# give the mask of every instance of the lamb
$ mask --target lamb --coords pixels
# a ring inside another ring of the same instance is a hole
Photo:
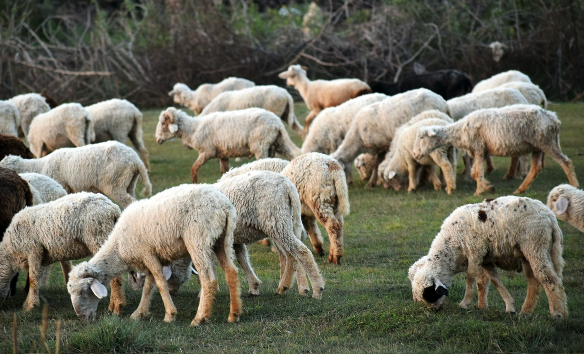
[[[28,183],[33,195],[33,205],[37,205],[50,202],[58,199],[67,195],[66,191],[60,184],[50,177],[37,173],[22,173],[18,175]]]
[[[241,78],[229,77],[216,84],[203,84],[193,91],[186,85],[182,83],[178,83],[174,85],[173,90],[169,92],[169,96],[173,96],[174,102],[187,107],[193,111],[195,115],[199,115],[204,108],[216,97],[223,92],[239,90],[247,88],[254,87],[255,83],[246,79]]]
[[[497,87],[500,88],[509,88],[518,90],[521,94],[525,97],[529,104],[540,105],[543,109],[547,108],[547,100],[545,95],[543,91],[537,85],[525,82],[515,81],[513,82],[508,82]]]
[[[276,152],[288,159],[294,158],[300,151],[291,141],[283,124],[274,114],[263,109],[253,108],[236,111],[214,113],[205,116],[191,117],[182,111],[171,107],[161,113],[156,130],[156,139],[159,145],[170,138],[179,137],[185,146],[198,150],[199,154],[191,169],[193,183],[198,183],[198,169],[211,158],[219,158],[221,162],[221,173],[228,172],[228,159],[232,157],[246,157],[253,154],[257,159],[273,157]]]
[[[509,82],[513,82],[518,81],[523,82],[532,83],[531,79],[526,75],[518,71],[514,70],[510,70],[495,75],[487,79],[481,81],[474,86],[472,93],[474,93],[494,88]]]
[[[29,141],[31,151],[37,158],[45,156],[59,148],[75,146],[80,147],[90,144],[95,137],[92,118],[90,113],[78,103],[63,104],[48,112],[36,116],[31,123],[29,132],[27,137]]]
[[[20,114],[19,136],[23,137],[27,137],[29,132],[31,121],[38,115],[48,112],[51,108],[42,95],[35,93],[30,93],[26,94],[18,95],[8,100],[16,106]]]
[[[35,157],[34,156],[27,147],[18,137],[10,135],[0,134],[0,161],[6,156],[11,155],[15,155],[20,156],[27,159],[31,159]]]
[[[348,194],[348,189],[342,169],[338,162],[326,155],[318,153],[306,153],[289,162],[279,159],[265,159],[246,164],[238,168],[231,170],[220,179],[223,180],[254,170],[270,171],[280,173],[291,181],[297,188],[302,206],[302,222],[309,236],[314,249],[321,256],[325,254],[322,247],[323,239],[316,223],[317,219],[326,228],[330,241],[330,247],[328,261],[335,264],[340,264],[340,260],[343,254],[343,216],[348,215],[350,208]]]
[[[105,101],[86,107],[87,111],[92,115],[95,134],[95,139],[92,139],[92,143],[97,143],[111,140],[115,140],[125,144],[128,137],[136,149],[147,170],[150,171],[150,166],[148,158],[148,154],[142,138],[142,113],[131,103],[126,100],[112,99]]]
[[[134,192],[138,176],[141,176],[144,186],[142,193],[145,197],[150,194],[152,189],[145,166],[134,150],[124,144],[114,141],[104,142],[77,148],[62,148],[43,158],[27,160],[17,156],[7,156],[0,162],[0,166],[12,169],[20,173],[29,172],[41,173],[52,178],[62,185],[69,194],[83,191],[103,193],[124,208],[136,200]]]
[[[395,83],[379,81],[373,81],[369,84],[373,92],[383,93],[387,95],[393,95],[415,89],[422,88],[428,89],[440,95],[446,100],[466,94],[472,90],[472,84],[470,78],[465,74],[455,70],[440,70],[421,74],[405,76]]]
[[[279,74],[278,77],[286,80],[287,85],[295,87],[299,92],[311,113],[305,118],[304,137],[306,135],[313,119],[325,108],[337,106],[349,100],[362,95],[368,94],[372,92],[369,86],[364,82],[358,79],[339,79],[330,81],[324,80],[320,80],[310,81],[307,77],[305,68],[298,65],[291,65],[287,70]]]
[[[9,101],[0,101],[0,134],[12,135],[13,136],[18,136],[18,128],[20,125],[20,115],[17,108],[14,104]]]
[[[89,261],[81,263],[72,268],[67,286],[76,314],[82,319],[91,319],[95,317],[99,300],[107,295],[107,290],[103,284],[124,272],[135,271],[147,273],[140,304],[130,317],[135,320],[142,318],[148,314],[151,298],[155,284],[158,288],[165,306],[164,322],[173,322],[176,318],[177,310],[170,296],[166,280],[169,276],[171,261],[190,256],[199,273],[202,289],[197,313],[190,326],[195,326],[210,319],[213,301],[217,290],[217,279],[213,269],[212,253],[216,255],[224,271],[230,291],[231,304],[228,322],[237,322],[241,313],[240,286],[233,260],[233,235],[236,225],[236,210],[232,203],[212,186],[185,184],[166,190],[148,199],[138,201],[129,206],[124,212],[103,246]]]
[[[331,156],[345,166],[349,165],[361,153],[366,152],[377,156],[377,160],[369,182],[366,187],[375,187],[377,180],[377,167],[383,159],[386,152],[388,151],[396,129],[418,114],[424,111],[434,109],[448,114],[448,106],[442,97],[426,89],[417,89],[390,97],[380,102],[372,104],[361,109],[353,121],[341,145]]]
[[[481,203],[464,205],[456,209],[444,222],[439,233],[432,243],[425,264],[416,271],[411,283],[414,298],[421,300],[431,309],[438,309],[442,307],[449,288],[452,284],[454,274],[467,271],[467,289],[465,300],[472,300],[474,279],[478,276],[481,267],[488,272],[496,267],[512,270],[516,269],[518,258],[522,263],[522,267],[528,282],[527,296],[521,310],[521,314],[530,314],[534,310],[540,288],[543,284],[548,299],[551,316],[558,318],[566,318],[568,314],[566,297],[562,283],[562,273],[564,262],[562,257],[563,237],[554,214],[540,201],[527,198],[509,196],[485,201]],[[463,300],[461,307],[467,308],[470,303]],[[505,299],[506,305],[512,304],[512,299]]]
[[[83,258],[96,253],[104,242],[120,216],[120,209],[106,197],[96,194],[83,192],[65,196],[55,201],[27,208],[17,214],[6,231],[4,239],[0,244],[0,300],[3,302],[8,292],[8,283],[20,268],[24,269],[28,268],[30,283],[30,290],[23,306],[24,311],[29,311],[40,304],[38,286],[45,272],[44,268],[57,261],[61,263],[66,283],[71,266],[71,260]],[[125,303],[120,277],[111,280],[112,294],[110,301],[110,310],[119,315]]]
[[[584,191],[567,184],[561,184],[550,191],[547,201],[547,206],[551,209],[558,219],[565,221],[575,227],[582,232],[584,232]]]
[[[202,116],[217,112],[240,110],[251,108],[262,108],[273,113],[290,126],[293,130],[302,135],[304,128],[298,121],[294,113],[294,102],[292,96],[284,89],[280,87],[271,85],[265,86],[257,86],[239,90],[223,92],[216,97],[205,107],[201,113]]]
[[[562,153],[559,144],[559,133],[560,123],[555,113],[533,105],[515,105],[506,107],[479,110],[454,123],[441,127],[434,126],[418,128],[413,150],[413,157],[419,159],[427,155],[437,148],[448,145],[452,145],[458,148],[466,149],[475,159],[471,173],[477,182],[477,189],[474,195],[481,195],[485,190],[491,192],[492,188],[484,178],[484,161],[489,155],[502,156],[521,156],[532,152],[532,164],[528,175],[514,194],[522,193],[529,187],[535,177],[542,169],[543,153],[547,154],[560,164],[567,176],[571,185],[578,186],[578,182],[571,160]],[[515,170],[517,166],[511,166],[509,170]]]

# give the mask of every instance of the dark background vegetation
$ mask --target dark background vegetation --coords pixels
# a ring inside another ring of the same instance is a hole
[[[260,84],[285,84],[276,74],[291,64],[298,63],[309,67],[309,77],[328,79],[343,77],[390,81],[413,72],[413,63],[418,62],[430,70],[455,69],[469,74],[475,83],[498,72],[515,69],[525,72],[552,100],[571,101],[584,91],[584,43],[580,35],[584,30],[584,1],[570,0],[519,0],[497,1],[465,0],[318,0],[324,19],[307,34],[302,31],[302,20],[309,7],[309,1],[261,0],[101,0],[94,1],[0,0],[0,100],[29,91],[44,91],[61,102],[76,101],[86,104],[114,97],[124,97],[142,107],[159,107],[171,103],[167,93],[175,82],[183,82],[194,88],[204,82],[217,82],[228,76],[246,77]],[[508,47],[500,62],[494,62],[488,43],[499,41]]]

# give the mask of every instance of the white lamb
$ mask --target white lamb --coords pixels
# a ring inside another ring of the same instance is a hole
[[[547,206],[553,211],[557,218],[567,222],[581,231],[584,232],[584,191],[567,184],[562,184],[552,189],[548,195]]]
[[[369,105],[361,109],[353,121],[341,145],[331,156],[346,166],[351,164],[358,155],[365,152],[375,155],[377,160],[367,187],[375,187],[378,178],[377,167],[384,157],[389,148],[397,128],[424,111],[434,109],[448,114],[448,106],[442,97],[426,89],[416,89],[390,97],[380,102]]]
[[[241,310],[240,287],[236,269],[233,263],[233,235],[236,219],[236,210],[227,198],[211,186],[186,184],[160,192],[151,198],[135,202],[125,210],[106,242],[90,260],[79,264],[72,269],[67,287],[77,315],[83,319],[91,319],[95,317],[99,300],[108,294],[104,284],[114,277],[130,271],[147,273],[140,304],[130,317],[137,320],[147,315],[154,286],[158,287],[165,306],[165,322],[175,321],[177,310],[170,296],[166,280],[169,276],[171,261],[190,256],[199,273],[202,289],[197,313],[190,325],[198,325],[210,319],[213,301],[217,290],[217,279],[213,270],[213,253],[217,256],[222,267],[230,290],[231,305],[228,322],[238,321]]]
[[[59,106],[45,113],[36,116],[31,123],[28,138],[30,145],[30,150],[37,158],[42,157],[62,147],[70,147],[74,146],[79,147],[90,144],[95,137],[92,118],[90,113],[78,103],[67,103]]]
[[[568,314],[566,297],[562,283],[562,273],[564,262],[562,256],[563,235],[554,215],[542,202],[532,199],[509,196],[486,201],[482,203],[465,205],[456,209],[444,222],[439,233],[432,243],[425,264],[415,272],[412,282],[412,290],[414,298],[422,301],[431,309],[441,308],[453,282],[453,276],[457,273],[467,271],[467,295],[461,306],[467,309],[472,298],[474,280],[479,275],[481,267],[488,271],[496,266],[503,269],[516,270],[517,259],[522,260],[522,267],[528,282],[527,296],[520,313],[528,314],[533,312],[541,285],[545,289],[549,304],[551,315],[557,318],[566,318]],[[506,305],[512,301],[505,299]]]
[[[30,188],[33,195],[33,205],[37,205],[53,201],[67,195],[66,190],[55,180],[45,175],[37,173],[20,173],[20,177],[28,182]]]
[[[18,128],[20,125],[20,114],[16,106],[12,102],[8,101],[0,101],[0,134],[12,135],[13,136],[18,136]]]
[[[288,159],[294,158],[300,151],[291,141],[285,128],[280,119],[270,112],[263,109],[255,108],[225,112],[219,112],[203,116],[191,117],[182,111],[171,107],[161,113],[156,130],[156,139],[159,145],[169,139],[176,137],[180,138],[185,146],[198,150],[199,154],[191,169],[192,183],[198,183],[198,169],[211,158],[219,158],[221,162],[221,172],[225,173],[229,169],[228,159],[234,157],[246,157],[252,155],[259,159],[274,156],[276,152]]]
[[[145,197],[151,193],[151,186],[146,168],[134,150],[124,144],[113,141],[76,148],[62,148],[45,157],[37,159],[24,159],[18,156],[9,155],[0,162],[0,166],[12,169],[20,173],[29,172],[41,173],[52,178],[62,185],[68,193],[73,193],[84,191],[101,193],[109,197],[124,208],[135,201],[135,188],[138,176],[141,176],[144,186],[142,193]]]
[[[48,266],[57,261],[61,263],[66,283],[71,266],[71,260],[83,258],[96,253],[108,237],[120,215],[120,209],[106,197],[91,193],[77,193],[65,196],[55,201],[23,209],[14,218],[5,233],[4,238],[0,245],[0,306],[8,294],[10,280],[21,269],[29,269],[30,289],[23,307],[26,312],[39,305],[39,286]],[[119,315],[125,303],[121,279],[111,277],[112,294],[110,301],[110,310]]]
[[[294,113],[294,102],[292,96],[284,89],[280,87],[271,85],[265,86],[256,86],[240,90],[223,92],[213,99],[202,111],[200,115],[208,115],[212,113],[219,112],[239,110],[250,108],[262,108],[273,113],[290,126],[294,130],[302,136],[304,128],[298,121]]]
[[[538,105],[545,109],[547,106],[547,100],[544,92],[536,85],[531,83],[518,81],[508,82],[497,87],[500,88],[509,88],[518,90],[526,99],[530,104]]]
[[[531,79],[526,75],[518,71],[514,70],[510,70],[495,75],[487,79],[481,81],[475,85],[472,91],[473,93],[494,88],[506,83],[510,82],[519,81],[523,82],[532,83]]]
[[[150,166],[148,158],[148,152],[144,144],[142,137],[143,132],[142,127],[142,114],[136,106],[126,100],[113,99],[85,107],[93,119],[95,135],[95,139],[92,139],[92,143],[98,143],[111,140],[115,140],[125,144],[128,137],[136,149],[147,170],[150,171]]]
[[[174,102],[187,107],[193,111],[195,115],[199,115],[204,108],[216,97],[220,94],[227,91],[234,91],[256,86],[255,83],[246,79],[233,77],[229,77],[216,84],[203,84],[193,91],[186,85],[182,83],[178,83],[174,85],[173,90],[169,92],[169,96],[173,96]]]
[[[297,89],[305,102],[310,112],[305,120],[304,135],[306,135],[313,119],[325,108],[337,106],[349,100],[359,96],[371,93],[370,87],[364,82],[358,79],[352,79],[320,80],[311,81],[307,77],[305,68],[298,65],[291,65],[287,70],[279,74],[278,77],[285,79],[288,86],[292,86]]]
[[[42,95],[35,93],[29,93],[27,94],[18,95],[8,100],[14,104],[15,104],[20,114],[20,123],[19,136],[23,136],[27,137],[29,132],[31,122],[37,115],[48,112],[51,109]]]
[[[559,144],[559,137],[560,123],[555,113],[534,105],[515,105],[506,107],[479,110],[454,123],[442,127],[434,126],[418,128],[413,150],[413,157],[419,159],[427,155],[437,148],[448,145],[452,145],[460,149],[466,149],[475,159],[472,169],[471,174],[477,182],[477,189],[474,195],[479,195],[485,191],[491,191],[492,188],[484,178],[484,163],[486,158],[491,155],[500,156],[513,156],[518,157],[532,152],[532,163],[529,173],[521,185],[513,194],[522,193],[528,188],[542,168],[543,153],[547,154],[560,164],[567,176],[571,185],[578,186],[578,182],[571,160],[562,153]],[[517,166],[512,165],[509,170],[515,170]]]

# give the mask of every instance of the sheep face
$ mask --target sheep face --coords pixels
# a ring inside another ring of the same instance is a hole
[[[394,170],[388,167],[383,173],[383,177],[382,177],[384,184],[386,184],[390,187],[397,191],[401,189],[405,185],[407,189],[409,180],[407,175],[399,174]]]
[[[412,152],[412,157],[418,160],[430,154],[434,150],[440,147],[439,142],[436,136],[437,135],[436,131],[434,127],[422,127],[417,130]]]
[[[569,206],[570,202],[570,195],[571,190],[575,190],[577,189],[568,184],[564,184],[556,187],[549,193],[546,205],[551,209],[558,219],[565,221],[567,221],[568,216],[566,212]]]
[[[90,275],[88,270],[89,265],[86,261],[74,267],[70,273],[67,288],[70,295],[73,306],[76,313],[79,318],[85,320],[95,319],[99,300],[106,296],[107,296],[107,288],[98,280]]]
[[[299,80],[306,77],[306,68],[299,65],[291,65],[288,69],[288,70],[283,72],[278,75],[279,79],[280,78],[288,80],[286,82],[287,86],[295,86]]]
[[[369,154],[361,154],[355,159],[354,164],[359,173],[361,179],[364,181],[368,180],[370,178],[372,171],[372,166],[374,162],[372,159],[376,158]]]
[[[168,95],[173,97],[173,102],[179,104],[184,105],[187,103],[188,99],[188,93],[190,92],[190,88],[186,85],[181,83],[178,83],[174,85],[173,90],[171,90],[168,94]]]
[[[408,272],[408,278],[412,284],[412,289],[413,291],[413,280],[418,270],[423,267],[426,261],[427,257],[428,256],[423,256],[411,266]],[[418,298],[417,298],[414,292],[412,291],[413,293],[413,298],[414,302],[417,302],[422,300]]]
[[[412,290],[414,301],[422,301],[430,310],[437,310],[441,309],[448,294],[448,287],[442,283],[428,267],[426,263],[413,272],[414,274],[412,282]]]
[[[161,113],[156,129],[155,137],[158,144],[161,144],[165,141],[175,137],[178,135],[178,127],[171,107],[165,111]]]
[[[14,170],[18,172],[17,167],[19,163],[19,161],[23,159],[19,156],[11,155],[9,155],[5,157],[0,161],[0,167],[2,167]]]

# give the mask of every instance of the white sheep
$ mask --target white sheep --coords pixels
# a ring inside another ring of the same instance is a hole
[[[220,94],[227,91],[234,91],[256,86],[255,83],[246,79],[233,77],[229,77],[216,84],[210,84],[208,83],[200,85],[197,89],[193,91],[186,85],[182,83],[178,83],[173,86],[173,90],[169,92],[169,96],[173,96],[174,102],[187,107],[193,111],[195,115],[199,115],[204,108],[216,97]]]
[[[65,196],[55,201],[23,209],[13,219],[0,244],[0,305],[8,295],[10,279],[20,270],[28,268],[30,287],[27,298],[23,306],[24,310],[29,311],[39,305],[39,285],[46,272],[45,268],[57,261],[61,263],[66,283],[71,266],[71,260],[83,258],[96,253],[108,237],[120,215],[120,209],[106,197],[96,194],[83,192]],[[112,290],[109,308],[119,315],[125,302],[120,278],[110,279]]]
[[[547,206],[553,211],[557,218],[567,222],[581,231],[584,232],[584,191],[567,184],[562,184],[552,189],[548,195]]]
[[[29,132],[31,122],[37,115],[48,112],[51,109],[42,95],[35,93],[30,93],[26,94],[18,95],[8,100],[14,104],[15,104],[20,114],[20,123],[19,136],[27,137]]]
[[[66,191],[57,181],[45,175],[37,173],[23,173],[19,174],[21,178],[28,182],[33,196],[33,205],[37,205],[53,201],[67,195]]]
[[[307,133],[313,119],[325,108],[337,106],[349,100],[359,96],[371,93],[371,88],[364,82],[358,79],[317,80],[311,82],[307,77],[305,68],[298,65],[292,65],[286,70],[277,76],[286,80],[287,85],[295,87],[299,92],[310,111],[309,115],[305,118],[304,136]]]
[[[492,188],[484,178],[484,161],[489,155],[502,156],[513,156],[518,157],[532,152],[532,164],[528,175],[514,194],[522,193],[529,187],[535,177],[541,170],[544,153],[548,155],[561,165],[568,178],[571,185],[578,186],[578,182],[571,160],[562,153],[559,144],[559,137],[560,123],[555,113],[534,105],[515,105],[505,107],[479,110],[454,123],[442,127],[434,126],[418,128],[412,156],[418,160],[437,148],[448,145],[467,150],[475,159],[471,173],[477,183],[477,189],[474,195],[479,195],[485,191],[491,191]],[[509,170],[515,170],[517,166],[512,165]]]
[[[246,157],[252,155],[259,159],[273,156],[276,152],[288,159],[294,158],[300,151],[293,143],[280,119],[271,112],[257,108],[253,108],[235,111],[221,112],[194,117],[190,117],[182,111],[171,107],[161,113],[156,129],[156,141],[160,144],[169,139],[179,137],[185,146],[198,150],[199,154],[191,169],[192,183],[198,183],[198,169],[211,158],[219,158],[221,162],[221,173],[228,172],[228,159],[234,157]]]
[[[495,41],[489,44],[489,46],[492,51],[492,55],[493,59],[495,62],[499,62],[502,57],[504,53],[504,48],[505,50],[508,46],[498,41]]]
[[[426,89],[416,89],[390,97],[380,102],[366,106],[359,111],[353,121],[342,143],[331,156],[346,166],[351,164],[358,155],[365,152],[376,155],[375,168],[366,187],[374,187],[378,176],[377,167],[384,157],[389,148],[397,128],[424,111],[434,109],[448,114],[448,106],[442,97]]]
[[[52,178],[62,185],[65,190],[70,193],[85,191],[101,193],[109,197],[124,208],[136,200],[134,192],[138,176],[141,176],[144,186],[142,193],[145,197],[150,194],[152,189],[146,168],[134,150],[124,144],[114,141],[104,143],[94,144],[77,148],[61,148],[49,155],[39,159],[24,159],[18,156],[9,155],[0,162],[0,166],[12,169],[20,173],[29,172],[41,173]]]
[[[366,181],[371,178],[371,174],[375,167],[377,157],[368,153],[364,153],[357,156],[354,161],[354,165],[359,173],[361,180]]]
[[[80,147],[90,144],[95,137],[95,133],[93,127],[93,121],[90,113],[78,103],[63,104],[45,113],[38,115],[32,120],[27,138],[30,144],[30,150],[37,158],[42,157],[60,148],[75,146]]]
[[[262,108],[273,113],[290,126],[293,130],[302,135],[304,129],[297,119],[294,113],[294,102],[292,96],[284,89],[280,87],[271,85],[265,86],[256,86],[235,91],[229,91],[221,93],[210,102],[201,113],[202,116],[217,112],[240,110],[251,108]]]
[[[472,93],[476,93],[477,92],[494,88],[506,83],[510,82],[519,81],[523,82],[532,83],[531,79],[526,75],[518,71],[514,70],[510,70],[495,75],[487,79],[481,81],[474,86]]]
[[[531,83],[518,81],[508,82],[497,87],[500,88],[509,88],[517,90],[525,97],[529,104],[532,104],[540,106],[545,109],[547,106],[547,100],[544,92],[536,85]]]
[[[16,106],[12,102],[8,101],[0,101],[0,134],[12,135],[13,136],[18,136],[18,129],[20,126],[20,114]]]
[[[147,170],[150,171],[150,166],[148,158],[148,152],[144,144],[142,137],[143,132],[142,127],[142,114],[135,105],[126,100],[114,99],[104,101],[84,108],[92,115],[95,134],[95,139],[92,139],[92,143],[98,143],[111,140],[115,140],[125,144],[128,137],[136,149]]]
[[[166,280],[169,276],[171,261],[190,256],[199,273],[202,289],[197,313],[190,325],[198,325],[210,319],[213,301],[217,290],[217,279],[214,273],[212,254],[216,255],[224,271],[230,291],[231,303],[228,322],[238,321],[241,310],[240,287],[236,269],[233,263],[233,235],[236,219],[236,210],[229,200],[212,186],[185,184],[162,191],[151,198],[138,201],[129,206],[124,212],[105,243],[89,261],[81,263],[72,268],[67,286],[73,305],[78,316],[83,319],[91,319],[95,317],[99,300],[108,294],[104,284],[112,278],[126,272],[133,271],[147,273],[140,303],[130,318],[137,320],[148,314],[152,294],[155,286],[159,289],[165,308],[165,322],[175,321],[177,310],[170,296]]]
[[[415,272],[412,282],[412,290],[414,298],[422,301],[431,309],[441,308],[456,273],[467,271],[467,293],[460,307],[467,308],[472,298],[474,280],[479,275],[481,267],[487,271],[497,267],[508,270],[517,270],[517,259],[522,260],[522,268],[527,278],[528,286],[526,298],[521,310],[523,314],[533,313],[541,285],[545,289],[552,317],[566,318],[568,314],[566,297],[562,283],[562,273],[564,262],[562,256],[563,235],[553,214],[541,201],[525,198],[509,196],[485,201],[481,203],[464,205],[456,209],[443,223],[440,231],[432,243],[425,264]],[[505,299],[506,304],[513,303],[509,299]]]

